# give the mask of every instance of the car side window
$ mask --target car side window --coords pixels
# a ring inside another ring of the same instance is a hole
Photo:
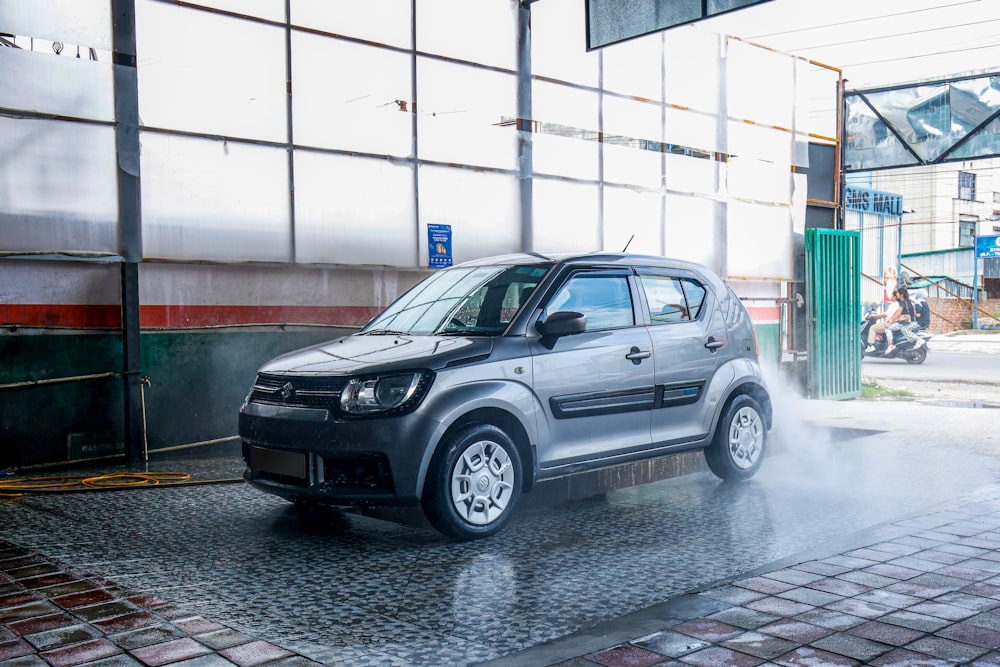
[[[653,324],[661,324],[696,320],[698,316],[705,298],[705,288],[695,281],[685,278],[684,279],[658,275],[641,275],[640,280],[644,290],[650,311],[650,317]]]
[[[705,300],[706,291],[705,287],[696,281],[685,277],[681,282],[684,291],[688,306],[690,317],[693,321],[698,318]]]
[[[587,316],[587,331],[625,327],[634,325],[634,313],[627,278],[623,275],[597,275],[577,274],[569,279],[556,293],[549,302],[545,313],[549,314],[559,311],[574,311],[582,313]]]

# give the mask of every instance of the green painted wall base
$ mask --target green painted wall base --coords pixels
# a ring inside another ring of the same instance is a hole
[[[75,380],[53,384],[26,384],[33,382],[119,372],[121,368],[121,335],[110,333],[32,333],[16,332],[0,335],[0,469],[63,463],[122,451],[123,380],[112,377]],[[144,391],[148,446],[150,450],[237,436],[238,412],[261,364],[279,354],[352,332],[346,328],[303,327],[289,330],[236,329],[148,332],[141,335],[141,372],[151,380]]]
[[[781,361],[780,327],[778,322],[771,323],[754,323],[753,326],[756,333],[759,355],[762,362],[768,362],[776,364]]]

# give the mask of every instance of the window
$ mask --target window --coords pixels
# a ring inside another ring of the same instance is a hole
[[[959,172],[958,175],[959,182],[958,187],[958,199],[971,201],[975,200],[976,192],[976,174],[968,172]]]
[[[582,313],[587,316],[587,331],[616,328],[634,325],[632,302],[626,275],[596,275],[578,274],[565,283],[553,297],[547,309],[547,314],[559,311],[573,311]]]
[[[978,219],[977,216],[961,216],[959,223],[959,247],[973,247]]]
[[[696,320],[705,298],[705,288],[691,279],[681,279],[655,275],[642,275],[641,280],[650,309],[651,321],[656,324]]]

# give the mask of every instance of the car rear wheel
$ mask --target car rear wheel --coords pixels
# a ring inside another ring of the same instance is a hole
[[[470,540],[486,537],[497,532],[506,525],[520,496],[522,465],[513,441],[504,431],[493,425],[482,424],[464,428],[444,442],[434,458],[425,484],[422,503],[427,518],[438,531],[460,540]]]
[[[729,481],[736,481],[748,479],[754,475],[763,460],[767,436],[767,430],[762,411],[756,400],[745,394],[740,394],[731,399],[724,410],[711,443],[704,451],[707,464],[712,472],[719,478]]]

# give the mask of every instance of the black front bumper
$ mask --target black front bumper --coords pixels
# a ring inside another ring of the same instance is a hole
[[[419,501],[420,470],[435,424],[415,413],[399,417],[355,420],[336,420],[325,410],[249,403],[240,411],[239,426],[246,469],[244,479],[261,490],[292,500],[304,500],[339,505],[412,505]]]

